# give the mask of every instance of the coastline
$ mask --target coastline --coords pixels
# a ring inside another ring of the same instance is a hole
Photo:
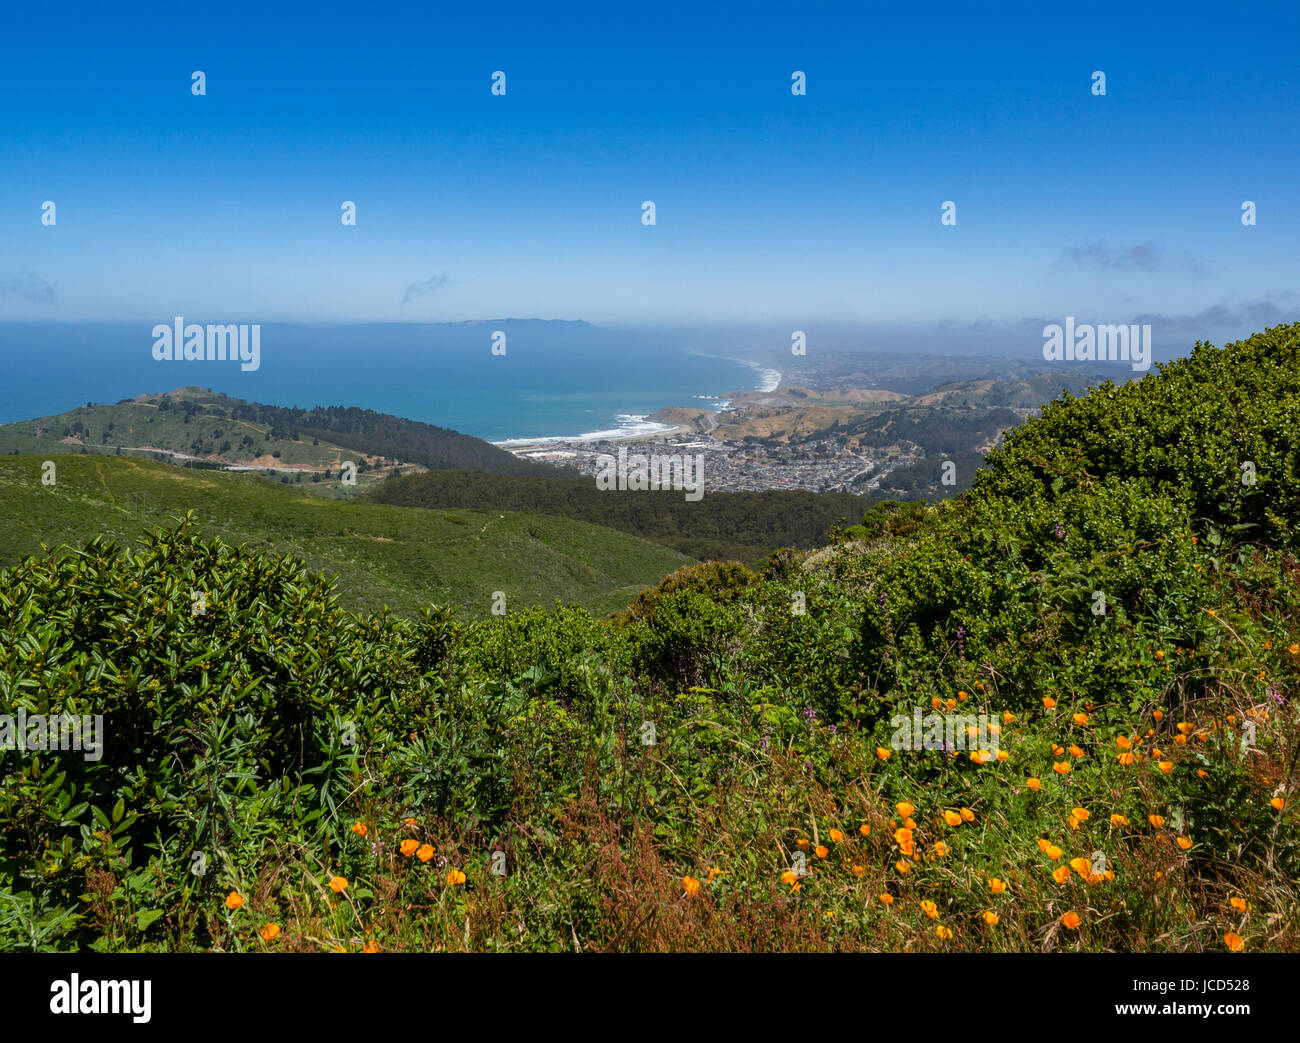
[[[632,441],[683,436],[699,436],[699,431],[686,425],[657,423],[649,418],[656,414],[615,414],[620,424],[618,428],[571,435],[548,435],[533,437],[521,437],[491,441],[492,445],[518,455],[535,456],[538,451],[551,447],[554,456],[574,455],[559,448],[571,444],[595,443],[605,441]],[[746,359],[692,352],[703,357],[718,358],[744,365],[754,370],[760,385],[746,393],[770,393],[779,387],[783,377],[780,371]],[[715,414],[730,411],[732,400],[725,395],[700,395],[691,396],[716,404],[716,408],[706,410]]]

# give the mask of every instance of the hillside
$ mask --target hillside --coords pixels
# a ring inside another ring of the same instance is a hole
[[[828,547],[776,555],[760,574],[734,562],[688,565],[607,622],[578,609],[528,609],[468,624],[439,611],[414,620],[352,613],[329,583],[291,557],[232,547],[204,523],[160,529],[132,555],[92,542],[82,553],[34,557],[0,574],[0,712],[102,714],[114,756],[95,759],[22,750],[0,761],[0,887],[13,911],[0,918],[0,948],[201,951],[1227,952],[1300,950],[1300,616],[1300,323],[1217,348],[1207,344],[1138,381],[1062,398],[1010,432],[966,494],[940,504],[877,505]],[[417,534],[431,512],[320,501],[249,499],[247,514],[334,542],[368,517]],[[109,516],[97,468],[128,468],[193,499],[185,474],[144,463],[71,458],[58,492],[74,509]],[[47,525],[29,457],[5,464],[6,527]],[[201,474],[229,498],[244,478]],[[508,564],[524,568],[532,546],[513,544]],[[211,596],[205,614],[191,612],[196,591]]]
[[[685,502],[679,492],[618,493],[599,490],[592,479],[544,479],[525,477],[501,477],[466,471],[443,471],[397,477],[374,486],[364,495],[368,502],[427,508],[471,507],[495,510],[529,510],[591,522],[657,542],[698,559],[736,559],[755,564],[782,547],[811,548],[823,542],[829,528],[845,519],[854,520],[862,512],[863,500],[851,494],[796,491],[708,492],[697,502]]]
[[[131,547],[142,532],[191,511],[207,533],[263,553],[290,554],[337,577],[343,603],[354,609],[378,610],[382,604],[411,617],[434,602],[454,605],[472,619],[488,615],[493,591],[506,591],[508,607],[575,601],[600,614],[624,607],[641,588],[691,560],[666,548],[576,520],[525,512],[427,511],[321,499],[270,480],[215,471],[193,471],[133,458],[54,455],[48,457],[0,456],[0,567],[15,564],[21,556],[39,553],[41,545],[78,545],[99,534]],[[55,462],[55,486],[41,484],[44,460]]]
[[[498,474],[563,476],[564,471],[520,459],[484,441],[444,428],[353,407],[318,407],[311,410],[265,405],[234,398],[197,387],[184,387],[165,394],[143,394],[113,405],[87,404],[64,413],[0,426],[0,454],[72,452],[144,456],[173,462],[276,472],[299,482],[336,479],[345,460],[357,464],[357,485],[364,485],[395,472],[415,469],[470,468]]]

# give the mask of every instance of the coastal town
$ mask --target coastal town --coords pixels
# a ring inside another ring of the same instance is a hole
[[[571,468],[585,475],[597,475],[602,459],[626,451],[628,455],[705,455],[704,480],[707,491],[809,490],[816,492],[838,491],[862,494],[878,486],[877,461],[868,456],[847,450],[834,439],[824,439],[795,446],[737,445],[715,439],[695,437],[676,429],[650,436],[546,442],[533,445],[511,445],[511,451],[524,458]]]

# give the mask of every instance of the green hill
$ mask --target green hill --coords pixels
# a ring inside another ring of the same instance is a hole
[[[469,468],[495,474],[565,476],[568,472],[519,458],[482,440],[455,431],[355,407],[318,407],[311,410],[265,405],[234,398],[199,387],[185,387],[166,394],[145,394],[111,405],[90,403],[67,412],[0,426],[0,454],[73,452],[141,456],[183,464],[276,472],[298,482],[326,480],[320,491],[333,490],[345,460],[357,465],[357,485],[364,485],[393,473],[414,469]]]
[[[685,502],[679,494],[666,492],[620,493],[598,490],[592,478],[562,479],[491,475],[475,472],[449,470],[398,476],[370,487],[365,496],[368,502],[430,508],[468,507],[495,510],[529,510],[587,521],[652,540],[698,559],[735,559],[755,564],[782,547],[813,548],[824,543],[828,529],[845,519],[854,520],[862,512],[864,500],[848,493],[817,493],[801,490],[770,490],[759,492],[710,492],[696,502]]]
[[[510,512],[416,510],[322,499],[266,479],[215,471],[194,471],[134,458],[52,454],[48,457],[0,456],[0,568],[41,550],[39,545],[79,545],[97,534],[131,545],[144,529],[166,524],[190,510],[207,533],[261,552],[294,554],[315,569],[336,574],[345,605],[373,611],[383,605],[412,616],[434,601],[455,605],[472,617],[488,615],[493,591],[505,591],[508,607],[575,601],[600,614],[625,607],[644,587],[691,560],[664,547],[592,525],[547,515]],[[42,485],[42,463],[54,461],[56,485]]]

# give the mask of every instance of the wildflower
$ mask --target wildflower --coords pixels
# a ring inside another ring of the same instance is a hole
[[[971,760],[978,764],[984,764],[995,756],[990,752],[986,750],[975,750],[970,755]]]
[[[859,830],[860,834],[864,836],[869,836],[871,828],[869,824],[863,823],[865,824],[860,825]]]
[[[360,837],[365,837],[368,832],[368,828],[365,823],[361,821],[357,821],[351,828],[352,832]]]
[[[1161,772],[1167,774],[1171,773],[1174,768],[1173,762],[1165,761],[1159,761],[1158,766]]]
[[[1078,807],[1076,807],[1071,810],[1071,817],[1080,822],[1086,821],[1090,817],[1090,813],[1085,809]]]
[[[1176,841],[1181,850],[1188,850],[1193,845],[1193,841],[1189,838],[1181,836]]]
[[[831,829],[829,833],[830,839],[835,843],[841,843],[843,840],[843,833],[837,829]]]
[[[400,848],[401,854],[406,857],[412,857],[416,852],[420,845],[416,840],[408,838],[401,843]]]
[[[794,870],[786,870],[781,877],[781,881],[788,885],[793,885],[797,883],[799,879],[799,875]]]
[[[865,874],[865,870],[863,866],[854,863],[851,868],[852,874],[857,877],[863,877]]]
[[[796,841],[797,847],[802,851],[808,851],[811,842],[805,838],[801,838]]]
[[[1244,914],[1248,908],[1248,904],[1245,899],[1238,897],[1234,897],[1230,899],[1230,905],[1234,911]]]
[[[882,893],[879,897],[879,901],[883,904],[887,906],[892,904],[894,900],[893,896],[888,893]]]
[[[1292,656],[1300,655],[1300,644],[1293,643],[1288,647],[1288,651]]]
[[[960,809],[960,814],[962,819],[967,822],[973,822],[975,818],[974,812],[968,808],[964,807]]]
[[[1128,825],[1129,821],[1126,817],[1120,814],[1112,814],[1110,817],[1110,824],[1115,827]]]
[[[1244,947],[1245,943],[1241,936],[1233,932],[1229,932],[1224,935],[1224,942],[1230,952],[1240,952]]]
[[[814,852],[817,858],[822,859],[826,858],[829,852],[828,848],[823,845],[818,845]]]
[[[1083,713],[1075,713],[1072,718],[1073,722],[1078,726],[1086,725],[1089,719],[1088,715]]]
[[[1001,762],[1007,760],[1009,756],[1008,752],[1004,749],[999,748],[996,755],[997,761]]]
[[[402,820],[403,824],[409,827],[415,827],[417,824],[417,820],[414,818],[409,818],[409,817]]]
[[[910,817],[916,809],[911,803],[905,802],[896,803],[896,809],[899,815],[904,818]]]
[[[1039,848],[1042,852],[1046,853],[1051,846],[1050,842],[1044,838],[1040,838],[1037,842]]]
[[[938,925],[936,928],[936,935],[941,940],[947,940],[952,938],[952,931],[948,928],[942,925]]]
[[[905,874],[909,872],[911,867],[910,863],[903,859],[901,859],[895,863],[895,867],[900,874]]]
[[[964,702],[967,698],[967,693],[964,691],[958,691],[958,698],[959,702]]]
[[[1157,650],[1155,653],[1155,660],[1164,660],[1165,653],[1161,650]]]
[[[1162,720],[1164,715],[1164,711],[1157,709],[1153,711],[1153,718],[1158,722]]]
[[[1053,870],[1052,875],[1056,882],[1062,884],[1068,881],[1070,874],[1069,867],[1062,865]]]
[[[1009,711],[1004,711],[1002,715],[1002,720],[1004,724],[1011,724],[1015,719],[1015,715]]]
[[[362,947],[362,953],[371,954],[380,952],[380,947],[376,941],[372,940],[367,940]]]
[[[1030,777],[1026,779],[1026,787],[1032,791],[1038,791],[1041,787],[1041,781],[1035,777]]]
[[[882,761],[888,760],[893,752],[885,747],[877,747],[876,752],[877,757]]]
[[[1126,766],[1133,764],[1135,760],[1134,754],[1125,752],[1117,755],[1117,759],[1120,764]]]
[[[994,926],[999,922],[999,918],[998,914],[990,910],[986,910],[982,915],[985,923],[989,926]]]
[[[1274,809],[1279,811],[1283,809],[1285,805],[1285,800],[1279,796],[1271,799],[1270,804]]]
[[[950,853],[950,849],[947,844],[942,841],[938,841],[934,846],[934,850],[937,856],[944,857]]]
[[[682,885],[686,896],[691,897],[698,895],[700,888],[700,881],[689,875],[685,875],[682,880]]]
[[[1006,887],[1006,883],[997,877],[988,879],[991,893],[995,895],[1002,893]]]
[[[267,923],[260,929],[259,934],[262,940],[268,943],[273,941],[280,935],[280,927],[274,923]]]
[[[1121,750],[1129,750],[1132,744],[1130,739],[1124,736],[1118,736],[1116,739],[1116,745]]]
[[[431,845],[423,844],[416,850],[416,855],[422,863],[426,863],[433,857],[435,850]]]
[[[241,895],[232,890],[225,900],[225,904],[228,909],[233,910],[237,909],[243,905],[245,901]]]
[[[946,809],[943,813],[944,820],[948,826],[955,827],[961,824],[962,818],[960,814]]]
[[[330,888],[336,893],[343,893],[348,888],[348,881],[345,877],[339,876],[331,876],[329,883]]]
[[[1058,774],[1068,774],[1071,770],[1071,766],[1066,762],[1055,762],[1053,765],[1053,770]]]
[[[1078,758],[1086,756],[1083,750],[1075,744],[1071,744],[1067,749],[1071,756]]]
[[[911,830],[915,830],[917,826],[914,820],[910,816],[904,820],[904,828]]]
[[[448,886],[455,887],[466,883],[466,876],[464,872],[456,868],[452,868],[448,873],[446,878]]]
[[[1063,854],[1062,849],[1054,845],[1049,845],[1045,852],[1051,860],[1058,860]]]
[[[932,919],[937,919],[938,914],[936,904],[929,900],[922,900],[921,907],[926,916]]]
[[[712,866],[708,868],[706,883],[712,883],[714,879],[723,875],[725,871],[721,870],[720,867]]]
[[[1042,701],[1044,706],[1049,709],[1056,707],[1056,700],[1048,695],[1047,697],[1043,697]]]
[[[1164,817],[1156,814],[1152,814],[1148,816],[1149,823],[1155,828],[1159,829],[1164,826],[1165,821]]]
[[[1071,911],[1064,914],[1061,918],[1061,922],[1067,929],[1075,929],[1080,925],[1081,920],[1077,913]]]

